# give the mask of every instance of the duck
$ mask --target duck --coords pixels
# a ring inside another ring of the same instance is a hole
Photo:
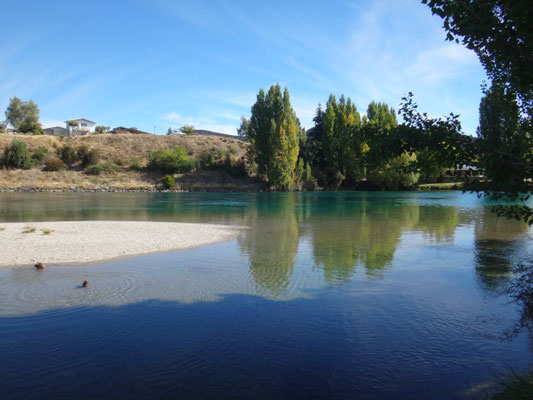
[[[45,265],[41,262],[36,263],[34,266],[36,269],[44,269],[45,267]]]
[[[87,288],[88,286],[88,281],[84,280],[82,284],[83,289],[84,288]]]

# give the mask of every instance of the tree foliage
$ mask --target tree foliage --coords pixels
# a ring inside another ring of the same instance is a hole
[[[280,188],[289,188],[295,181],[295,170],[299,152],[299,142],[300,124],[290,103],[289,93],[287,89],[282,93],[280,85],[276,84],[271,86],[267,94],[262,88],[258,93],[256,103],[252,106],[251,115],[248,126],[241,125],[241,129],[246,132],[246,136],[251,145],[251,156],[258,166],[259,175],[265,175],[272,184]]]
[[[432,12],[442,18],[447,32],[447,39],[463,43],[466,47],[475,51],[491,80],[495,81],[506,86],[518,95],[525,109],[531,118],[533,107],[533,32],[533,3],[529,0],[479,0],[475,1],[457,0],[421,0],[431,8]]]
[[[183,125],[183,126],[179,128],[180,132],[187,135],[194,135],[195,133],[195,129],[193,125]]]
[[[516,97],[507,87],[494,83],[491,88],[485,90],[485,95],[481,100],[479,109],[480,121],[478,131],[479,143],[480,163],[489,179],[500,187],[497,188],[509,192],[522,190],[526,179],[531,176],[532,146],[531,138],[525,130],[520,121],[519,110]]]
[[[110,131],[110,127],[108,126],[99,125],[95,127],[95,132],[99,134],[104,134],[102,133],[108,132]]]
[[[471,189],[499,198],[526,201],[533,192],[526,179],[532,178],[531,164],[533,125],[533,59],[533,2],[526,0],[485,0],[471,1],[449,0],[421,0],[436,14],[443,18],[448,40],[460,41],[467,47],[475,51],[492,82],[491,88],[486,90],[480,106],[480,122],[478,147],[480,156],[480,164],[486,168],[491,181],[484,185],[471,185]],[[533,223],[533,209],[523,204],[519,206],[499,206],[494,209],[500,215],[524,220]]]
[[[5,113],[7,122],[11,124],[17,131],[24,133],[36,131],[41,129],[41,126],[39,122],[39,111],[38,107],[31,99],[25,102],[15,96],[11,98]]]

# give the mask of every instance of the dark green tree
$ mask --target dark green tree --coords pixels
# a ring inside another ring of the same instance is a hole
[[[532,153],[531,138],[524,130],[520,122],[519,109],[517,102],[516,95],[504,86],[494,83],[490,89],[485,89],[485,95],[481,100],[479,109],[480,119],[478,131],[479,140],[479,152],[480,164],[483,168],[487,177],[495,184],[499,184],[499,189],[507,191],[519,190],[523,187],[525,179],[531,176],[530,164]]]
[[[241,117],[241,124],[239,128],[237,128],[237,132],[238,136],[244,139],[248,138],[247,137],[248,127],[250,123],[250,120],[243,117]]]
[[[280,84],[271,85],[267,95],[262,88],[258,93],[256,102],[252,107],[250,120],[247,127],[240,126],[246,131],[246,135],[251,145],[251,156],[258,166],[259,175],[266,175],[271,183],[280,188],[287,189],[294,183],[294,174],[299,152],[299,144],[300,124],[290,103],[290,99],[287,87],[282,94]]]
[[[338,103],[334,95],[330,95],[323,118],[323,138],[322,138],[326,168],[326,173],[328,184],[331,188],[337,188],[345,179],[350,185],[357,182],[363,177],[363,165],[362,152],[364,143],[360,134],[361,118],[359,113],[349,97],[346,101],[344,94],[340,98]]]

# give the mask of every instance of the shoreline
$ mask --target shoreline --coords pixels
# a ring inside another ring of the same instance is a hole
[[[139,221],[51,221],[49,222],[14,222],[0,223],[0,268],[31,266],[40,261],[46,265],[83,265],[100,263],[157,253],[176,251],[205,246],[234,239],[243,228],[224,225],[193,223]]]

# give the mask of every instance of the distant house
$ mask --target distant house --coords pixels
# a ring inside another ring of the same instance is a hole
[[[115,134],[150,134],[150,133],[138,130],[136,127],[128,128],[120,126],[113,129],[110,133]]]
[[[65,121],[66,125],[66,129],[71,133],[67,136],[77,136],[86,135],[94,132],[94,128],[96,124],[96,122],[83,118],[74,119]],[[72,122],[76,122],[79,124],[72,126],[70,123]]]
[[[44,133],[45,135],[62,136],[71,136],[69,130],[65,128],[59,126],[55,126],[55,127],[46,128],[44,129]]]

